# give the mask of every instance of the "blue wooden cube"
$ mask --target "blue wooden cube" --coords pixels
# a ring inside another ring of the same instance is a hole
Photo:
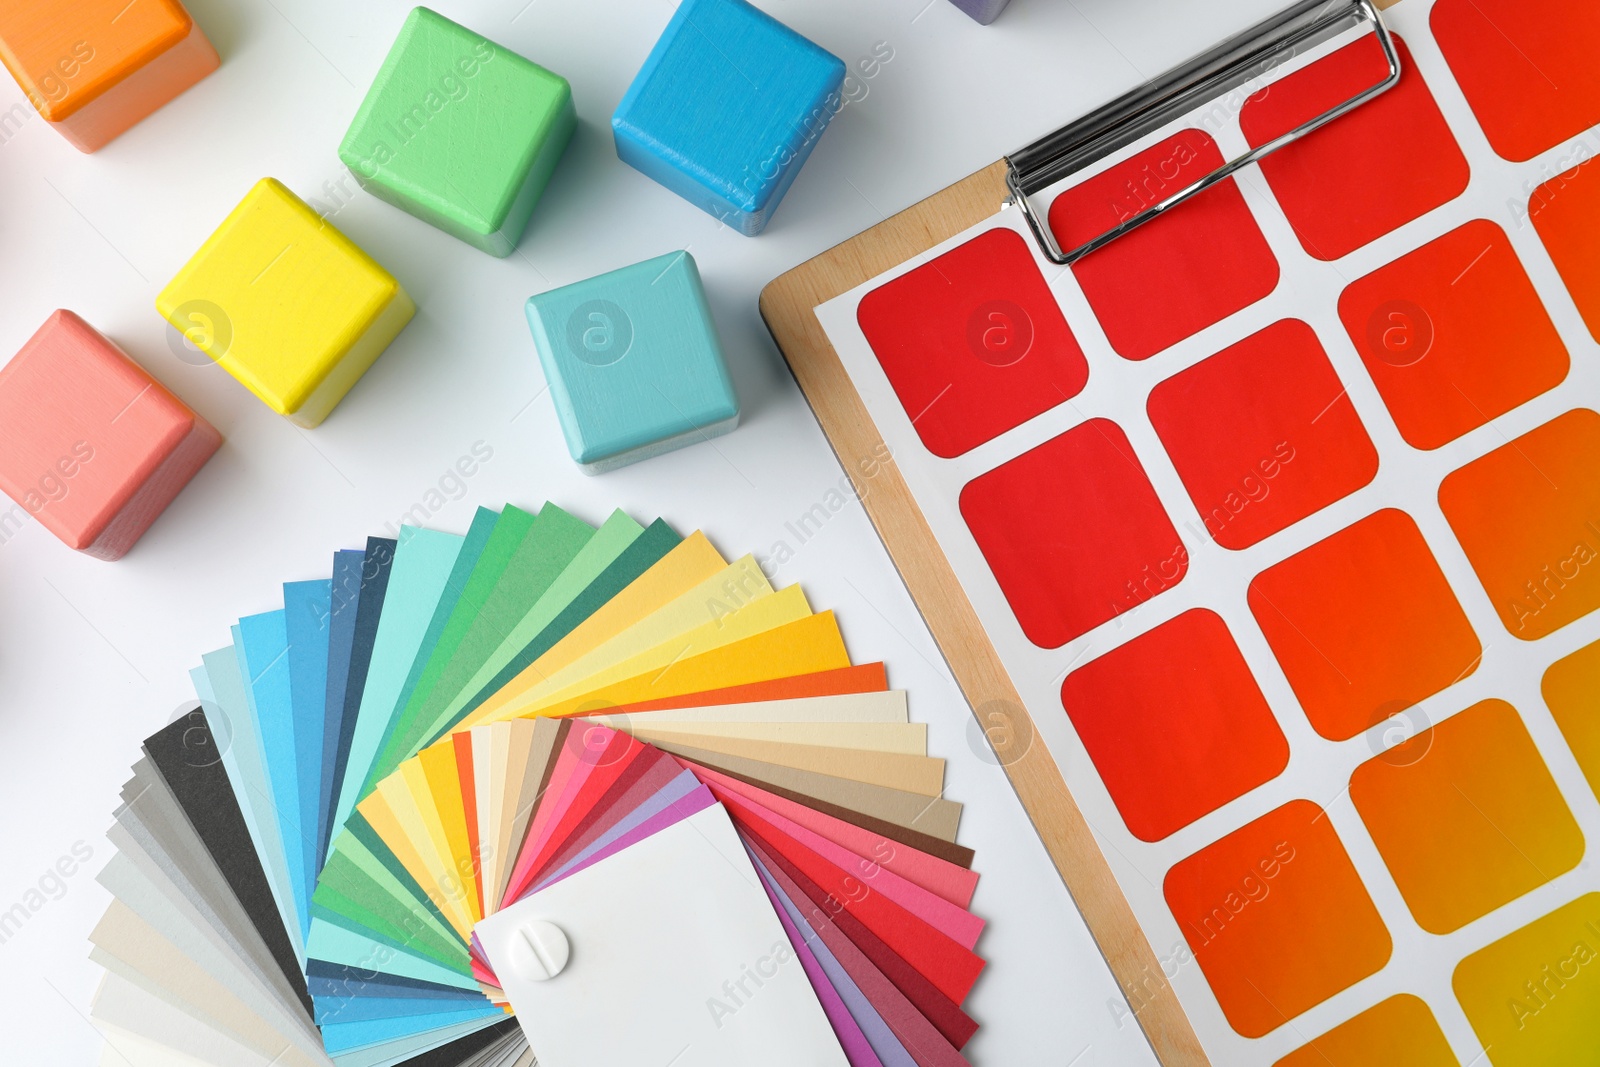
[[[841,103],[840,89],[845,73],[844,62],[743,0],[683,0],[611,120],[619,158],[748,236],[760,233]]]
[[[571,456],[587,474],[597,474],[733,430],[739,421],[739,403],[728,374],[695,261],[686,251],[671,253],[534,296],[526,304],[527,317]]]

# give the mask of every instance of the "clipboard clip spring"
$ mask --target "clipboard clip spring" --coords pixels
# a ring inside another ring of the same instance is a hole
[[[1239,171],[1342,116],[1396,85],[1401,75],[1400,61],[1393,38],[1373,0],[1301,0],[1293,5],[1086,116],[1006,157],[1009,196],[1005,204],[1019,206],[1045,256],[1056,265],[1070,265],[1223,181]],[[1264,75],[1296,56],[1348,30],[1370,25],[1388,63],[1387,75],[1341,103],[1233,159],[1184,188],[1134,214],[1111,229],[1065,253],[1029,198],[1034,194],[1128,146],[1178,118]]]

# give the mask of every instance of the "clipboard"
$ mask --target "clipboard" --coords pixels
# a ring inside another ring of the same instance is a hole
[[[1382,14],[1400,0],[1363,0],[1335,5],[1315,0],[1294,5],[1150,83],[976,172],[775,279],[761,292],[760,312],[842,465],[857,484],[871,471],[872,492],[858,495],[1124,994],[1138,992],[1137,1021],[1164,1065],[1211,1063],[1098,844],[983,623],[898,463],[880,461],[892,452],[818,317],[818,308],[994,217],[1001,207],[1021,212],[1044,260],[1068,266],[1296,140],[1388,91],[1400,77],[1400,61]],[[1388,74],[1302,125],[1258,146],[1075,247],[1063,248],[1033,204],[1033,195],[1137,140],[1207,97],[1248,83],[1289,54],[1366,23],[1390,64]]]

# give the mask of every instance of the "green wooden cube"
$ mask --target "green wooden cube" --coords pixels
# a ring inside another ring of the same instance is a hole
[[[495,256],[505,257],[514,249],[574,129],[577,120],[567,80],[422,6],[410,13],[341,144],[338,155],[368,192]]]

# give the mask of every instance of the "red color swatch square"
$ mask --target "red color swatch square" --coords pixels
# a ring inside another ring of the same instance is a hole
[[[959,505],[963,516],[1027,637],[1041,648],[1056,648],[1180,583],[1187,570],[1188,555],[1121,428],[1108,420],[1095,418],[974,479],[961,490]]]
[[[1170,868],[1163,893],[1230,1025],[1244,1037],[1260,1037],[1384,967],[1393,951],[1390,935],[1324,810],[1308,800],[1296,800],[1272,811]]]
[[[1248,590],[1249,605],[1315,731],[1334,742],[1350,738],[1453,684],[1475,670],[1483,650],[1456,597],[1413,520],[1404,512],[1386,508],[1328,537],[1256,576]]]
[[[1278,283],[1279,266],[1235,182],[1230,178],[1080,260],[1071,268],[1114,349],[1127,360],[1143,360],[1269,295]],[[1200,130],[1186,130],[1061,193],[1049,208],[1049,225],[1065,251],[1079,246],[1181,190],[1224,164],[1222,154],[1210,136]]]
[[[951,459],[1077,395],[1087,380],[1089,367],[1023,236],[1009,229],[995,229],[979,236],[865,295],[858,308],[858,322],[925,446],[936,455]]]
[[[1469,181],[1469,166],[1405,46],[1395,38],[1403,72],[1397,85],[1333,122],[1261,160],[1259,165],[1307,253],[1321,260],[1335,260],[1462,194]],[[1389,69],[1377,40],[1369,35],[1274,83],[1248,100],[1240,114],[1241,127],[1251,146],[1263,145],[1380,80]]]
[[[1493,222],[1475,219],[1351,284],[1340,297],[1338,312],[1405,441],[1420,449],[1435,449],[1488,422],[1561,383],[1570,368],[1567,351],[1505,233]]]
[[[1515,162],[1526,161],[1600,123],[1600,6],[1589,0],[1439,0],[1429,14],[1435,39],[1494,150],[1502,157]]]
[[[119,348],[73,312],[58,309],[0,371],[0,487],[67,545],[101,559],[114,560],[124,555],[222,443],[219,433],[157,382]]]
[[[1378,468],[1378,455],[1312,328],[1299,320],[1282,320],[1163,382],[1151,390],[1148,412],[1213,540],[1227,549],[1244,549],[1370,483]]]
[[[1157,841],[1277,776],[1288,764],[1289,746],[1223,620],[1211,611],[1196,608],[1069,673],[1060,692],[1063,705],[1131,833],[1143,841]]]

